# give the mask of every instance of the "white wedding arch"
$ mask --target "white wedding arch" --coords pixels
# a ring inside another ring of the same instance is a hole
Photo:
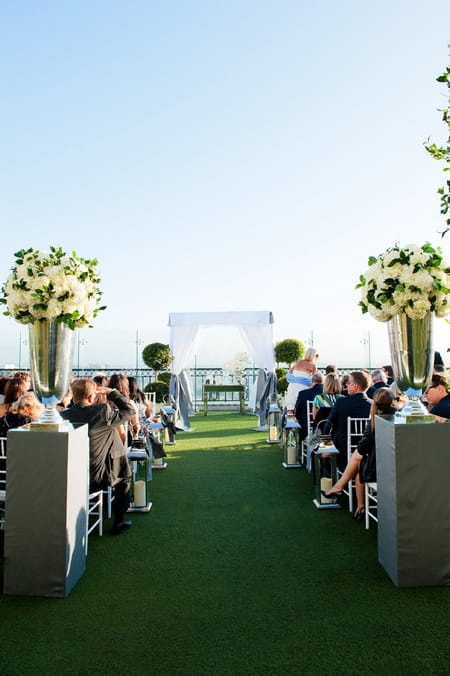
[[[273,314],[269,311],[233,311],[229,312],[203,312],[169,313],[170,337],[169,341],[171,353],[173,357],[171,369],[173,375],[170,386],[170,394],[175,401],[177,410],[185,428],[189,427],[188,417],[193,414],[192,399],[189,381],[186,371],[194,356],[197,345],[204,331],[212,327],[233,326],[238,328],[254,364],[271,375],[275,368],[275,362],[273,332]]]

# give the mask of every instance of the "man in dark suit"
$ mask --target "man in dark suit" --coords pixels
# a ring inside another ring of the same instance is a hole
[[[295,406],[295,417],[301,426],[300,433],[300,440],[302,441],[307,438],[308,428],[307,401],[313,401],[317,394],[322,394],[323,390],[323,375],[319,372],[317,372],[312,375],[312,385],[308,388],[301,390],[298,394]]]
[[[90,492],[105,490],[110,484],[115,489],[113,505],[114,519],[112,534],[118,535],[131,527],[132,522],[124,519],[125,514],[129,505],[129,493],[131,474],[125,448],[117,429],[122,424],[131,418],[136,413],[133,405],[124,398],[117,390],[106,387],[98,387],[94,381],[87,379],[77,379],[71,385],[73,404],[70,408],[61,411],[61,417],[77,425],[88,424],[90,462]],[[94,404],[97,394],[106,394],[108,400],[112,402],[112,406],[106,403]]]
[[[388,387],[387,380],[388,380],[386,372],[382,368],[378,368],[371,371],[371,377],[372,385],[368,388],[367,392],[367,396],[372,399],[377,389],[384,387]]]
[[[369,416],[372,401],[367,397],[366,392],[370,383],[370,377],[368,373],[364,371],[353,371],[349,374],[349,378],[347,387],[349,396],[339,398],[333,406],[324,427],[324,433],[330,433],[330,428],[333,442],[339,453],[337,460],[337,466],[343,472],[347,463],[347,418],[365,418]]]

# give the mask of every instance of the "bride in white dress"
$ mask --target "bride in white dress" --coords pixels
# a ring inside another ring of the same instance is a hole
[[[317,370],[316,362],[319,356],[313,346],[306,350],[304,357],[296,362],[288,371],[287,378],[289,384],[286,394],[286,405],[288,413],[292,413],[294,410],[297,396],[300,391],[310,387],[312,383],[312,376]]]

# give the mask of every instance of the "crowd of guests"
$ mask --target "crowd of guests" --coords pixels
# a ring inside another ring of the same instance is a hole
[[[332,364],[326,367],[324,375],[316,367],[318,352],[310,347],[303,358],[291,367],[286,402],[287,413],[294,416],[300,424],[300,438],[303,442],[308,436],[308,404],[312,401],[312,430],[319,426],[321,433],[330,435],[334,445],[338,451],[337,466],[342,475],[330,490],[323,493],[326,498],[336,498],[341,494],[350,480],[355,479],[355,489],[357,505],[354,517],[361,520],[364,516],[364,487],[360,470],[363,462],[365,469],[365,480],[376,481],[375,448],[375,415],[392,418],[408,399],[395,383],[392,367],[387,365],[371,370],[356,370],[339,377],[337,367]],[[450,419],[450,379],[439,353],[436,352],[434,370],[430,384],[422,394],[422,400],[430,414],[434,415],[437,422],[445,422]],[[350,460],[347,465],[347,418],[369,418],[366,430]]]
[[[110,486],[114,487],[115,498],[113,502],[113,534],[119,535],[131,527],[132,522],[124,518],[128,508],[131,476],[126,450],[141,434],[146,421],[152,414],[152,405],[134,378],[117,372],[108,379],[104,374],[97,374],[92,378],[73,378],[69,391],[58,406],[62,418],[74,424],[88,424],[90,463],[90,492],[104,490]],[[13,377],[0,376],[0,437],[7,438],[9,430],[23,426],[39,419],[44,409],[33,391],[30,375],[25,372],[16,372]],[[164,447],[155,440],[153,448],[155,458],[165,456]]]

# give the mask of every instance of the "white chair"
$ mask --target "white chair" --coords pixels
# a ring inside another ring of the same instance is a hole
[[[6,488],[6,437],[0,437],[0,530],[3,530],[5,521],[5,510]]]
[[[112,515],[112,503],[115,499],[114,490],[112,486],[108,486],[108,488],[104,490],[103,489],[103,493],[106,497],[107,513],[107,518],[110,519]]]
[[[306,402],[307,408],[307,434],[306,438],[302,441],[301,450],[301,456],[300,460],[302,465],[306,465],[307,460],[307,456],[308,444],[306,443],[312,432],[313,426],[313,419],[312,415],[313,407],[313,400],[309,400]]]
[[[363,435],[367,424],[370,418],[353,418],[349,417],[347,420],[347,462],[349,461],[352,454],[356,449],[358,442]],[[354,501],[354,480],[352,480],[347,483],[347,488],[343,489],[344,494],[348,496],[349,511],[353,513]],[[342,475],[343,471],[337,469],[337,475],[339,479]]]
[[[373,519],[378,524],[377,510],[378,506],[377,491],[377,482],[364,483],[365,499],[365,528],[369,530],[370,523],[370,519]]]
[[[85,550],[85,554],[87,555],[88,549],[88,538],[90,533],[98,526],[99,537],[103,535],[103,491],[99,490],[90,494],[88,501],[88,509],[86,525]]]

